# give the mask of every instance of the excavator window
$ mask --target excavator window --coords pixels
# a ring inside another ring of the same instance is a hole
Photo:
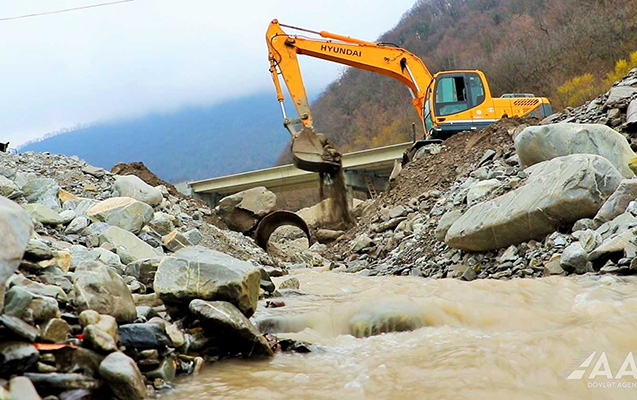
[[[445,116],[461,112],[478,105],[484,101],[485,97],[483,84],[478,74],[472,73],[463,73],[439,77],[436,82],[435,97],[435,111],[437,116]]]
[[[464,75],[460,75],[458,76],[449,76],[440,78],[437,83],[435,95],[436,107],[436,114],[439,116],[443,116],[457,113],[465,110],[469,108],[466,96],[466,91]]]

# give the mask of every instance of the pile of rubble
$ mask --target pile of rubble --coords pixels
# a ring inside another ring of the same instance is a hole
[[[637,69],[633,71],[607,93],[583,107],[549,117],[539,125],[537,120],[503,120],[479,132],[463,132],[449,139],[440,146],[431,147],[403,170],[394,186],[377,199],[359,206],[358,226],[342,235],[323,253],[334,260],[333,269],[365,275],[411,275],[437,278],[456,277],[464,279],[489,278],[537,277],[546,275],[593,272],[630,274],[637,273],[635,228],[637,223],[637,180],[632,170],[635,156],[629,144],[634,127],[626,122],[627,107],[637,96]],[[568,123],[610,114],[615,118],[596,121],[619,127],[621,133],[604,124],[552,123],[568,116]]]
[[[282,264],[268,255],[242,234],[221,229],[205,221],[216,218],[213,211],[199,202],[170,193],[165,185],[151,186],[135,175],[119,175],[91,166],[75,157],[29,153],[14,155],[0,152],[0,350],[0,397],[24,400],[46,398],[75,399],[102,398],[143,399],[155,390],[169,387],[176,375],[197,372],[205,362],[227,356],[268,357],[276,344],[258,332],[248,318],[254,314],[259,298],[276,290],[269,276],[285,274]]]

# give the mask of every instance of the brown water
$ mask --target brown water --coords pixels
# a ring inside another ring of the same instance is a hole
[[[312,270],[296,274],[302,289],[311,295],[284,299],[287,306],[277,309],[265,309],[260,304],[258,314],[286,318],[284,325],[301,332],[279,335],[312,342],[317,348],[310,354],[282,353],[267,361],[229,360],[206,366],[201,374],[178,381],[176,390],[162,396],[169,399],[543,399],[637,399],[637,367],[628,371],[621,380],[598,376],[588,379],[598,363],[601,352],[605,352],[612,377],[616,376],[629,352],[637,350],[637,279],[606,276],[558,277],[504,281],[480,280],[469,282],[402,277],[365,277]],[[423,327],[410,332],[390,333],[360,339],[348,334],[351,321],[372,314],[397,311],[423,323]],[[566,379],[593,351],[597,352],[585,371],[583,379]],[[607,368],[599,362],[602,372]]]

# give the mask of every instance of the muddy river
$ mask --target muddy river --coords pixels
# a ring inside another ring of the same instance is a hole
[[[278,353],[273,359],[265,361],[228,360],[205,366],[201,374],[178,381],[175,390],[163,395],[165,399],[510,399],[637,399],[637,369],[632,351],[637,357],[637,279],[612,276],[553,277],[541,279],[517,279],[509,281],[481,280],[470,282],[449,279],[439,280],[405,277],[367,277],[310,270],[295,273],[306,296],[285,297],[286,307],[268,309],[261,303],[257,315],[260,320],[275,321],[274,326],[290,332],[276,335],[313,343],[311,353]],[[411,324],[416,330],[359,338],[379,324],[396,328]]]

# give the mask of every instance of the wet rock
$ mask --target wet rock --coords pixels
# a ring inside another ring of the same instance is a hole
[[[99,372],[101,376],[110,388],[115,398],[122,400],[141,400],[146,398],[147,394],[147,390],[142,375],[134,361],[123,353],[119,352],[115,352],[108,355],[101,363],[99,367]]]
[[[162,260],[155,276],[154,285],[155,291],[164,302],[171,303],[184,303],[196,298],[207,300],[223,300],[228,301],[235,305],[247,316],[251,316],[256,309],[259,291],[260,275],[259,270],[251,264],[219,252],[198,246],[192,246],[177,251],[173,257],[167,257]]]
[[[572,244],[565,248],[562,254],[560,262],[560,267],[568,272],[573,272],[579,274],[583,274],[589,270],[589,264],[587,254],[587,252],[582,248],[581,243],[577,242]]]
[[[172,382],[175,378],[176,374],[175,361],[171,358],[165,358],[160,364],[160,366],[153,370],[146,373],[146,377],[150,380],[161,379],[165,382]]]
[[[165,326],[165,332],[169,340],[169,344],[173,347],[178,348],[184,345],[187,342],[183,333],[176,324],[170,324]]]
[[[43,393],[48,393],[52,392],[57,393],[64,391],[80,389],[93,390],[100,388],[100,382],[94,378],[89,376],[77,373],[26,373],[25,376],[30,379],[36,388]]]
[[[557,124],[527,127],[521,134],[517,136],[514,143],[522,164],[528,166],[558,157],[574,154],[589,154],[602,156],[611,162],[624,178],[631,178],[635,176],[628,166],[629,162],[635,155],[625,137],[607,126],[598,124],[574,124],[561,123]]]
[[[97,222],[104,222],[112,226],[118,227],[133,233],[139,233],[143,226],[153,218],[153,209],[147,204],[129,197],[115,197],[103,201],[96,204],[87,210],[87,216]]]
[[[29,203],[40,203],[54,210],[60,210],[60,205],[58,197],[58,193],[60,189],[59,185],[52,178],[36,178],[34,179],[30,179],[22,188],[23,195]]]
[[[35,342],[40,335],[39,329],[25,322],[21,319],[10,315],[0,315],[0,324],[17,336],[25,339],[30,342]]]
[[[116,176],[113,188],[116,195],[123,197],[129,197],[147,204],[151,206],[159,205],[162,201],[164,199],[160,190],[149,185],[135,175],[127,175],[125,176]]]
[[[527,170],[530,174],[526,185],[492,200],[477,204],[471,208],[450,227],[445,240],[450,247],[473,251],[482,251],[496,249],[534,239],[540,239],[560,227],[576,221],[582,218],[594,216],[604,202],[616,189],[621,179],[620,174],[610,162],[600,156],[588,155],[569,155],[535,165]]]
[[[199,319],[207,334],[212,334],[223,343],[227,345],[230,350],[242,353],[244,357],[271,357],[273,353],[266,339],[261,335],[247,318],[233,305],[227,302],[221,301],[214,301],[210,302],[202,300],[193,300],[189,306],[189,310],[195,317]]]
[[[219,214],[229,228],[241,232],[247,232],[253,229],[256,225],[258,220],[274,210],[276,206],[276,195],[268,190],[264,187],[258,187],[249,189],[224,198],[219,202]]]
[[[21,376],[11,378],[9,383],[10,395],[12,399],[19,400],[40,400],[41,398],[38,394],[32,382],[28,378]]]
[[[411,331],[419,328],[424,325],[422,320],[416,313],[408,312],[397,309],[384,309],[382,310],[361,312],[353,316],[350,321],[350,333],[354,336],[359,338],[373,336],[390,332],[400,332]]]
[[[160,255],[150,246],[133,234],[123,229],[112,226],[99,235],[100,246],[107,242],[117,249],[122,248],[126,253],[132,257],[131,262],[136,260],[156,257]]]
[[[469,281],[476,279],[477,275],[477,274],[473,268],[467,268],[464,272],[461,277],[462,280]]]
[[[12,375],[21,374],[35,364],[37,361],[39,354],[38,350],[31,344],[22,342],[10,341],[0,342],[0,377],[7,378]]]
[[[563,275],[565,272],[561,266],[560,267],[561,259],[561,255],[557,255],[553,257],[545,264],[545,275]]]
[[[595,216],[594,220],[600,224],[610,221],[625,212],[630,202],[637,199],[637,178],[632,179],[625,179],[621,181],[618,187],[615,191],[606,201]]]
[[[279,286],[279,289],[298,289],[300,288],[300,284],[297,278],[293,277],[290,277],[282,282]]]
[[[90,270],[76,271],[74,278],[75,305],[80,312],[86,310],[91,309],[97,311],[102,314],[108,314],[113,316],[121,323],[132,322],[136,316],[135,304],[130,291],[121,277],[110,268],[103,266],[99,266]]]
[[[168,340],[166,336],[164,327],[162,325],[154,323],[137,323],[133,324],[120,325],[118,332],[121,344],[127,348],[148,349],[162,348],[168,344]]]
[[[84,345],[95,350],[99,352],[109,353],[117,350],[116,342],[112,335],[109,334],[94,324],[92,324],[85,327],[83,331],[83,341]]]
[[[70,331],[70,327],[67,322],[62,319],[58,318],[51,318],[43,327],[41,336],[43,341],[53,343],[57,343],[65,341]]]
[[[162,242],[163,246],[170,251],[175,252],[179,250],[192,245],[188,239],[181,233],[175,230],[170,233],[162,237]]]

